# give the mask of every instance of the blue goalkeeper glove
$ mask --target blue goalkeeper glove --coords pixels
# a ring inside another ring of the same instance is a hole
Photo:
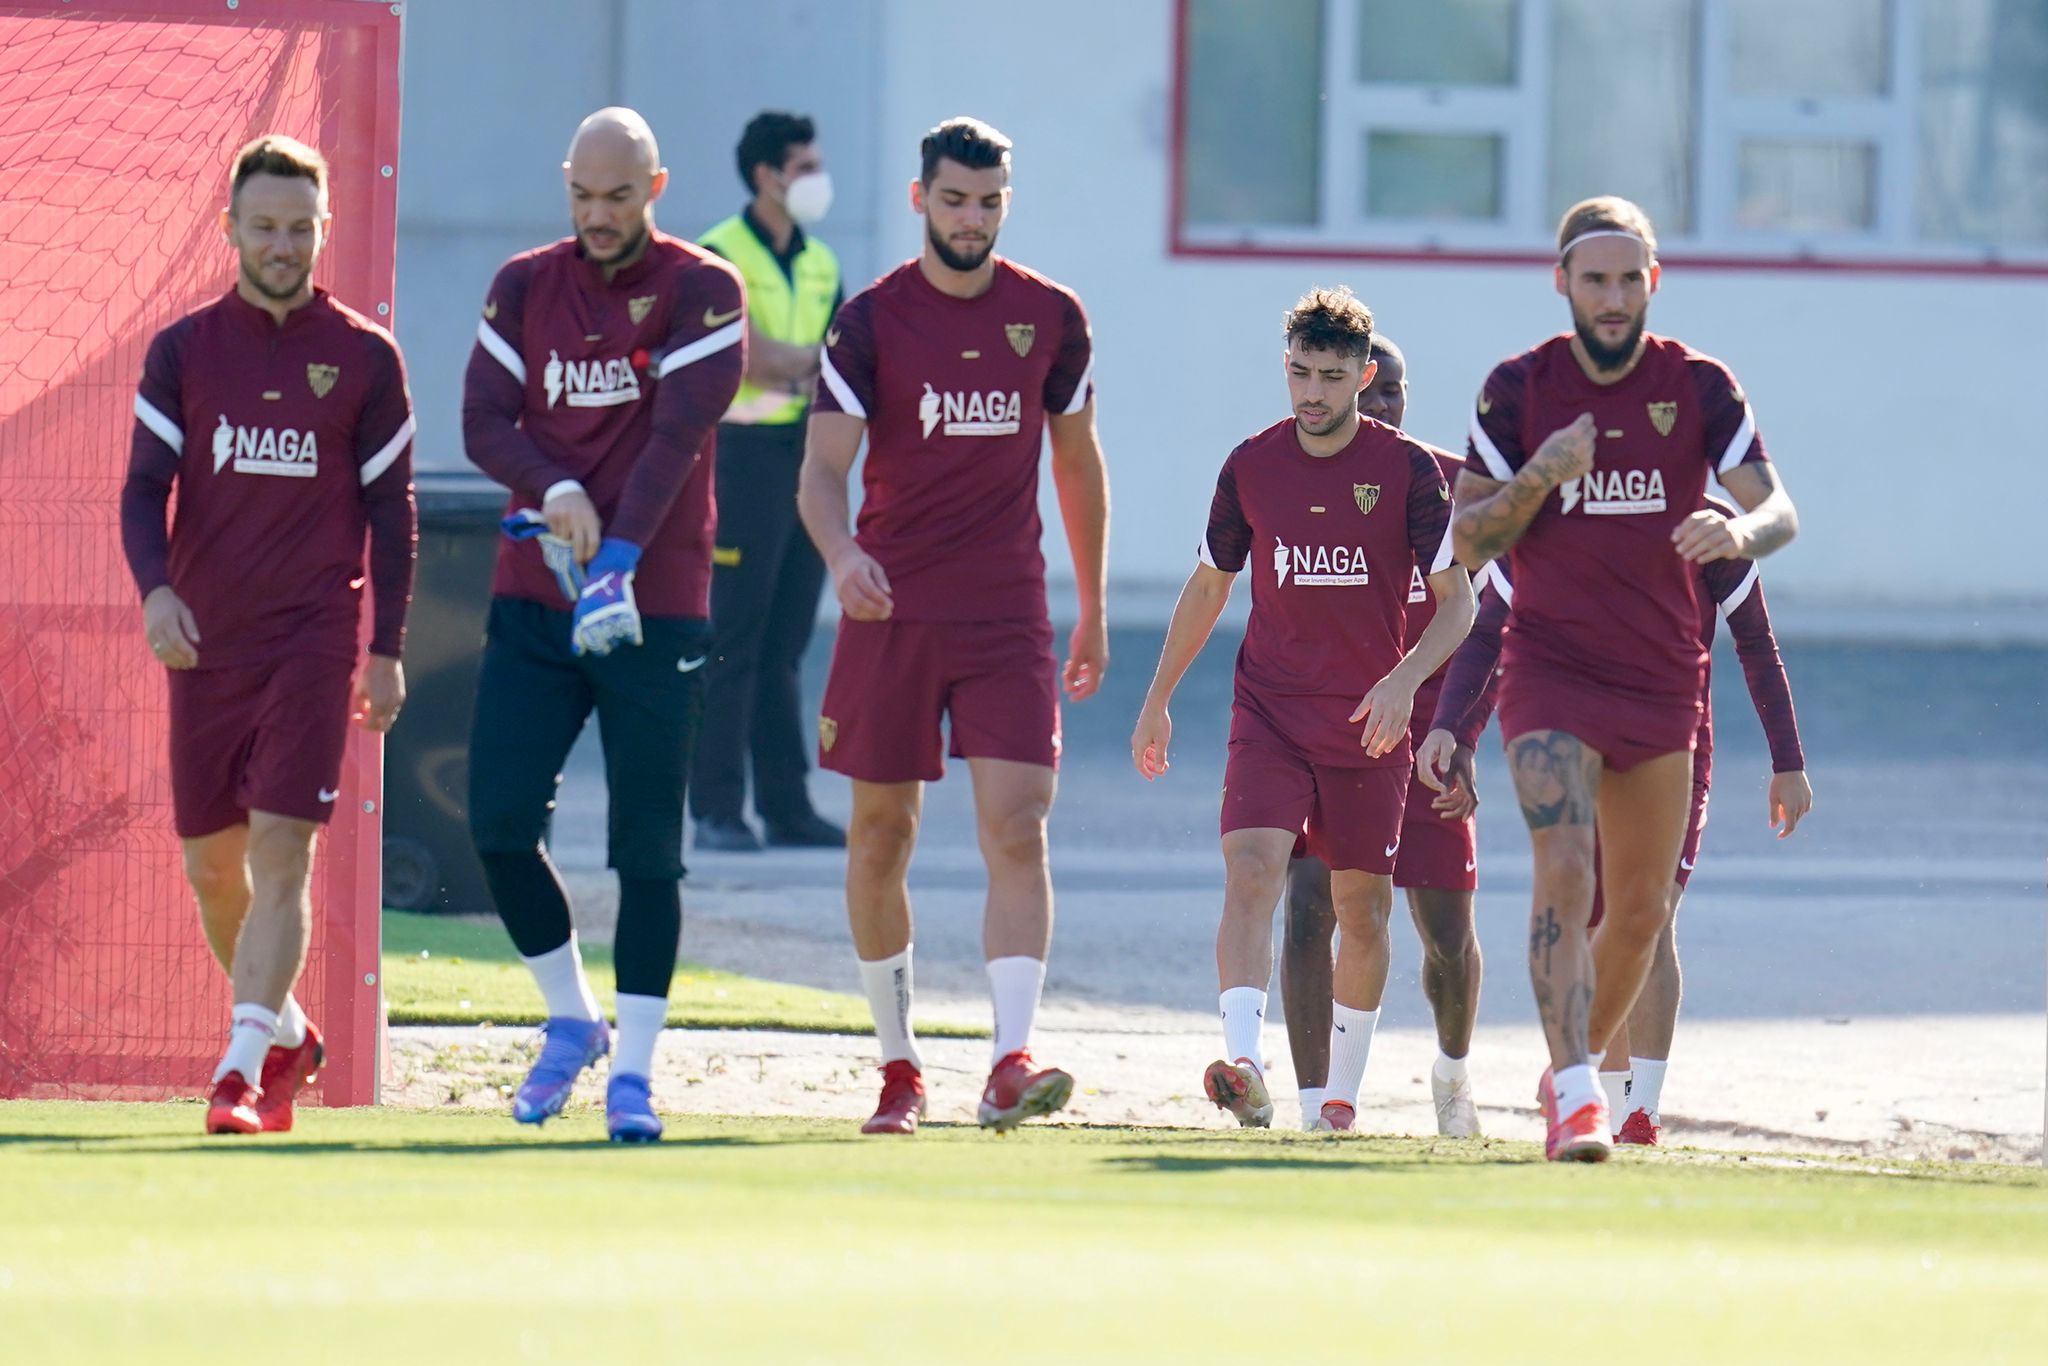
[[[632,589],[634,573],[643,551],[632,542],[606,537],[586,569],[588,577],[572,616],[572,649],[576,655],[607,655],[620,643],[643,644],[642,622]]]
[[[515,541],[538,540],[545,564],[555,576],[566,600],[573,605],[579,601],[586,579],[585,570],[575,560],[572,544],[568,540],[550,533],[545,515],[532,508],[522,508],[501,520],[501,528],[506,536]]]

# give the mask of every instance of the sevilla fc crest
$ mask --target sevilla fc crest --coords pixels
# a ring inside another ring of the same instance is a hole
[[[1028,356],[1035,339],[1035,324],[1007,324],[1005,328],[1005,333],[1011,347],[1020,358]]]
[[[1361,514],[1368,514],[1374,509],[1380,496],[1381,486],[1376,484],[1354,484],[1354,497]]]
[[[628,302],[628,311],[632,324],[638,325],[645,321],[658,299],[657,294],[632,298]]]
[[[1649,416],[1655,429],[1660,436],[1669,436],[1674,429],[1678,407],[1677,401],[1649,402],[1647,406]]]
[[[830,753],[836,741],[838,730],[838,723],[833,718],[821,716],[819,722],[819,735],[821,750]]]
[[[326,397],[338,381],[339,367],[335,365],[309,363],[307,367],[307,377],[309,385],[316,397]]]

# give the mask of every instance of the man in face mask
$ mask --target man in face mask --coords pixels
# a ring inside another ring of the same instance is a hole
[[[808,729],[800,720],[799,665],[812,631],[825,568],[797,519],[795,494],[811,394],[818,378],[820,349],[843,295],[837,257],[806,230],[826,216],[833,190],[809,117],[767,110],[749,122],[737,147],[737,168],[752,197],[744,211],[706,231],[699,244],[729,259],[744,275],[749,299],[746,379],[718,431],[716,480],[718,517],[712,604],[716,642],[708,672],[704,727],[689,787],[698,850],[758,851],[763,843],[745,817],[750,764],[754,804],[770,846],[842,847],[844,832],[815,813],[806,790]]]

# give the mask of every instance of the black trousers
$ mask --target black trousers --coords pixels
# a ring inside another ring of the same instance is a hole
[[[712,585],[713,658],[709,664],[704,715],[690,786],[691,811],[698,818],[740,818],[746,804],[750,765],[755,809],[768,822],[794,821],[812,811],[806,785],[811,738],[801,710],[800,665],[813,632],[825,568],[797,515],[796,494],[805,423],[772,426],[722,425],[718,431],[716,477],[718,555]]]
[[[491,603],[471,734],[469,814],[473,842],[481,855],[531,852],[545,836],[564,762],[593,709],[600,728],[608,792],[609,866],[628,878],[675,880],[682,876],[684,794],[702,705],[704,667],[678,668],[703,658],[708,648],[709,628],[701,619],[643,618],[644,644],[617,646],[608,656],[575,657],[570,648],[570,613],[527,601],[499,598]]]

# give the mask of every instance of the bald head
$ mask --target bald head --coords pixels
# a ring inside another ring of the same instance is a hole
[[[612,270],[635,261],[645,248],[653,220],[652,205],[665,189],[667,178],[652,129],[638,112],[626,107],[605,107],[588,116],[578,127],[570,145],[564,171],[576,235],[587,258]]]

